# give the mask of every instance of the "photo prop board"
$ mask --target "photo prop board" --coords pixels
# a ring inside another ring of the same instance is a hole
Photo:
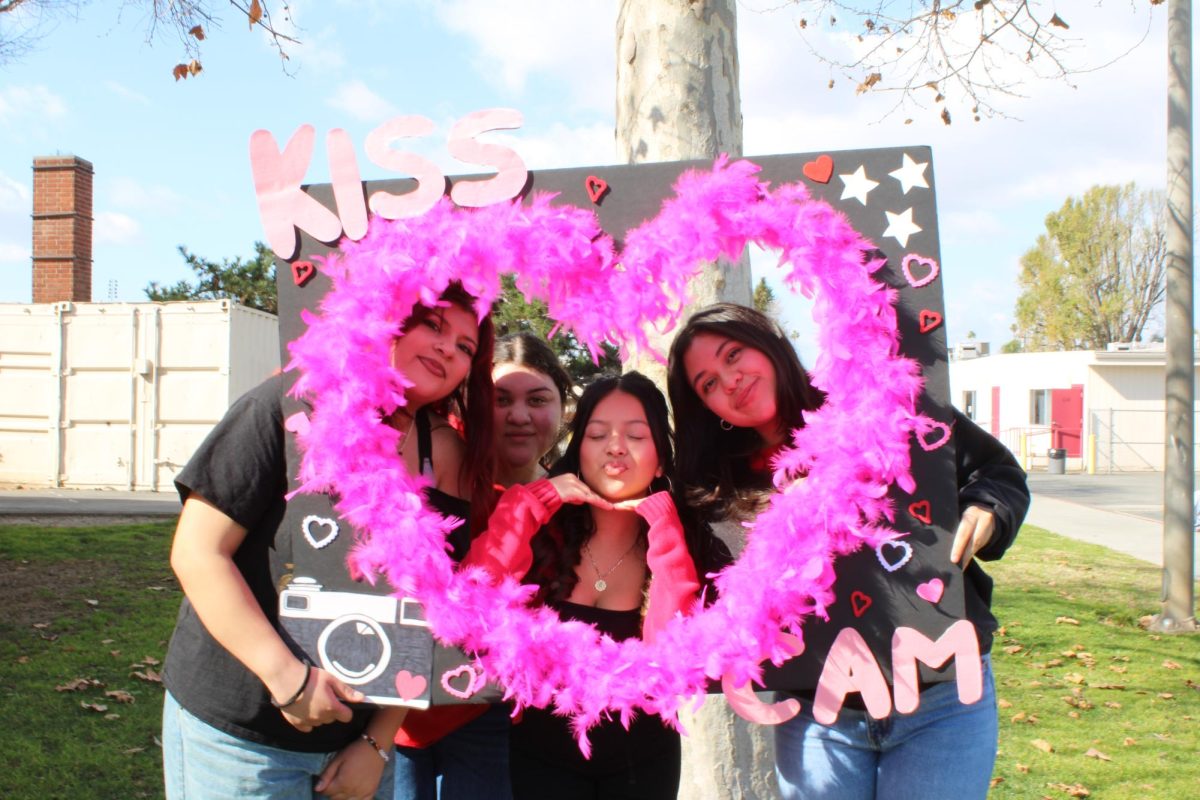
[[[879,694],[897,683],[896,708],[914,707],[916,684],[955,679],[954,664],[978,663],[978,642],[965,616],[961,571],[948,560],[958,512],[944,321],[932,159],[925,146],[754,157],[747,159],[762,168],[758,178],[774,186],[797,183],[844,215],[859,234],[872,242],[886,263],[873,277],[896,290],[901,354],[917,362],[925,385],[915,409],[943,426],[911,443],[912,493],[891,485],[888,493],[895,511],[893,528],[905,535],[901,539],[842,557],[836,563],[835,597],[825,621],[809,616],[803,625],[804,651],[797,657],[765,672],[766,687],[817,692],[817,705],[835,715],[846,695],[859,691],[871,712],[881,708]],[[677,178],[687,170],[712,170],[709,160],[529,172],[522,194],[558,193],[553,205],[572,205],[595,213],[604,232],[621,245],[627,232],[657,215]],[[289,362],[288,344],[304,332],[303,311],[314,311],[330,284],[316,260],[334,250],[337,243],[318,241],[301,229],[292,260],[278,262],[280,329],[284,363]],[[313,579],[326,590],[345,591],[345,551],[297,541],[297,575]],[[364,197],[381,190],[400,196],[413,191],[416,180],[364,182]],[[306,186],[306,194],[333,213],[339,208],[332,185]],[[330,508],[311,512],[297,506],[296,536],[305,536],[304,518],[332,519]],[[453,692],[438,698],[439,678],[431,673],[429,703],[459,701]],[[447,187],[479,180],[479,175],[446,180]],[[300,552],[310,559],[302,568]]]

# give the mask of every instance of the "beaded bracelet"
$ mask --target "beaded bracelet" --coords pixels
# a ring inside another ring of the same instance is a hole
[[[298,701],[306,688],[311,676],[312,664],[305,664],[306,669],[305,678],[297,691],[289,698],[283,702],[279,702],[271,695],[270,702],[275,708],[282,709],[287,707]]]
[[[370,734],[365,732],[361,734],[361,738],[370,744],[375,750],[381,759],[386,763],[389,761],[389,755],[377,742]]]

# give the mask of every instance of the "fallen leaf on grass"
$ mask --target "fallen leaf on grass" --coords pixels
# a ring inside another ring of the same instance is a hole
[[[1023,774],[1028,774],[1030,770],[1030,766],[1019,763],[1017,763],[1015,767],[1017,771]]]
[[[1173,661],[1168,659],[1163,661],[1162,667],[1169,670],[1176,670],[1181,668],[1181,665]]]
[[[1055,621],[1056,624],[1065,624],[1078,626],[1080,623],[1079,621],[1073,618],[1065,616],[1058,616]]]
[[[142,747],[134,747],[122,751],[123,754],[127,755],[131,755],[139,753],[144,752],[146,748]]]
[[[1085,682],[1085,676],[1079,673],[1069,673],[1063,676],[1063,679],[1074,684],[1081,684]]]
[[[1131,746],[1136,744],[1136,739],[1130,737],[1126,737],[1123,741],[1123,746]]]
[[[26,655],[23,655],[17,658],[17,664],[26,664],[30,662],[30,657]]]
[[[1089,748],[1084,754],[1084,756],[1097,759],[1103,761],[1111,762],[1112,760],[1109,756],[1100,751],[1095,748]]]
[[[1012,707],[1012,703],[1002,698],[997,700],[997,706],[1002,709],[1007,709]]]
[[[1027,715],[1025,711],[1020,711],[1011,717],[1010,722],[1015,723],[1019,723],[1025,721]]]
[[[113,650],[111,651],[110,652],[110,656],[115,657],[119,657],[122,651],[118,650]]]
[[[1086,797],[1090,796],[1090,791],[1085,787],[1078,783],[1071,785],[1063,783],[1046,784],[1049,788],[1056,789],[1063,792],[1072,797]]]
[[[32,623],[32,627],[39,630],[49,628],[51,623],[46,623]]]
[[[160,664],[161,662],[157,659],[151,656],[144,656],[140,663],[150,666],[155,666]]]
[[[1167,692],[1162,692],[1157,694],[1160,699],[1169,700],[1174,699],[1174,694]]]
[[[103,645],[107,645],[112,643],[116,640],[110,639],[105,639],[101,641],[102,646]]]
[[[148,668],[143,671],[132,671],[131,676],[147,682],[156,683],[162,683],[161,673]]]
[[[72,692],[81,691],[92,688],[98,688],[104,686],[102,682],[98,680],[90,678],[77,678],[62,685],[56,686],[55,690],[59,692]]]
[[[110,713],[105,715],[105,719],[110,721],[115,720],[120,718],[120,714],[116,713]]]
[[[98,599],[85,599],[85,603],[86,603],[90,606],[94,607],[98,607],[100,602]]]
[[[1128,668],[1124,666],[1110,665],[1109,668],[1112,671],[1118,674],[1123,674],[1127,672]]]
[[[989,784],[989,788],[994,788],[1000,784],[1004,782],[1004,777],[996,776],[991,779]]]
[[[81,701],[80,705],[83,709],[101,713],[107,712],[108,708],[106,705],[95,703],[89,703]]]
[[[1048,667],[1054,667],[1061,666],[1063,663],[1062,659],[1056,659],[1049,660],[1046,665]]]
[[[1024,649],[1022,645],[1011,645],[1004,648],[1003,649],[1006,654],[1013,655],[1019,653]]]
[[[1068,712],[1068,717],[1075,719],[1080,719],[1081,717],[1078,711],[1071,710],[1073,711]]]
[[[111,690],[105,692],[105,696],[124,704],[131,704],[135,702],[134,696],[130,693],[124,690]]]
[[[1046,753],[1050,753],[1054,752],[1054,748],[1052,744],[1043,739],[1036,739],[1031,741],[1031,744],[1036,748]]]
[[[148,590],[153,591],[160,592],[165,590],[165,587],[161,586],[152,585],[147,587]]]
[[[1118,702],[1108,701],[1104,703],[1105,707],[1113,709],[1118,709],[1122,708],[1122,704]]]

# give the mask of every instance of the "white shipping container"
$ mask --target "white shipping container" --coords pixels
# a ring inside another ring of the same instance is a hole
[[[172,480],[232,401],[280,367],[277,317],[224,300],[162,303],[106,303],[0,304],[0,485],[172,490]]]

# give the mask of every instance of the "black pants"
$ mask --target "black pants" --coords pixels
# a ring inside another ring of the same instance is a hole
[[[622,759],[606,758],[594,764],[551,758],[514,747],[510,753],[510,767],[514,800],[649,800],[675,800],[679,788],[681,755],[679,741],[676,735],[673,748],[660,749],[635,760],[632,751]]]

